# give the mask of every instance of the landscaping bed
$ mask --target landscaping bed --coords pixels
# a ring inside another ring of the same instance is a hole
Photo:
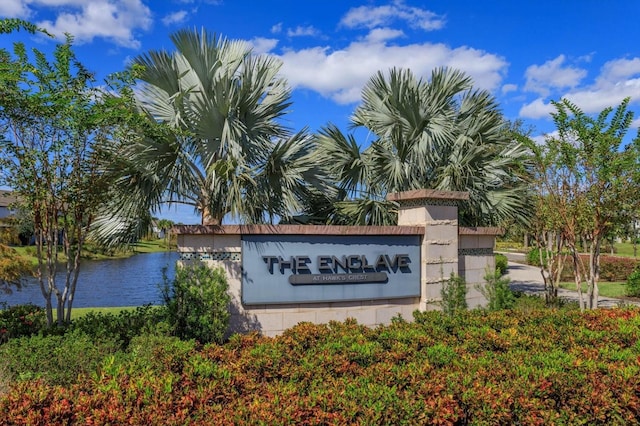
[[[1,424],[421,424],[635,424],[640,420],[640,309],[597,310],[584,313],[574,310],[527,309],[495,312],[473,311],[450,317],[438,312],[416,313],[414,323],[397,318],[392,325],[370,329],[351,321],[321,325],[302,323],[273,339],[254,334],[233,336],[225,345],[204,345],[157,335],[144,335],[134,338],[125,350],[101,358],[98,367],[60,386],[35,377],[13,381],[0,399]]]

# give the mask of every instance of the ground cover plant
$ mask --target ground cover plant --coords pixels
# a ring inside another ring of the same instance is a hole
[[[320,325],[302,323],[273,339],[255,334],[233,336],[227,343],[202,345],[172,337],[146,334],[133,338],[127,348],[102,358],[98,366],[60,385],[41,379],[14,380],[0,399],[1,424],[430,424],[637,424],[640,418],[640,309],[618,309],[593,311],[532,309],[520,310],[458,312],[454,317],[438,312],[416,313],[413,323],[396,317],[391,325],[370,329],[351,320]]]

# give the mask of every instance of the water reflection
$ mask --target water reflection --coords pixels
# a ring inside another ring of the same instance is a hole
[[[104,307],[137,306],[150,303],[157,304],[161,302],[161,295],[158,287],[162,282],[162,268],[167,266],[167,275],[171,280],[175,275],[175,264],[178,259],[178,254],[174,252],[140,254],[124,259],[116,259],[96,261],[87,261],[82,263],[73,307]],[[32,303],[44,307],[44,300],[39,287],[35,279],[30,279],[21,291],[15,291],[10,295],[0,294],[0,302],[5,302],[9,305]]]

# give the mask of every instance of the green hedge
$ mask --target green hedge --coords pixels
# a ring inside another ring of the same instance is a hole
[[[508,264],[508,259],[506,255],[500,253],[496,253],[498,254],[495,254],[495,263],[496,273],[497,271],[500,276],[507,274]]]
[[[73,384],[52,385],[40,380],[15,381],[10,390],[0,396],[0,409],[4,423],[38,425],[61,424],[434,424],[637,424],[640,417],[640,310],[614,309],[585,312],[561,310],[501,311],[497,312],[471,311],[450,316],[437,312],[417,312],[413,323],[396,317],[391,325],[372,329],[350,321],[318,325],[302,323],[273,339],[254,334],[234,336],[227,344],[199,346],[167,337],[133,339],[127,352],[105,357],[93,371],[79,376]]]

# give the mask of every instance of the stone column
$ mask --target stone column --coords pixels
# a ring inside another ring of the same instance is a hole
[[[465,192],[442,191],[425,189],[388,194],[387,199],[391,201],[395,201],[399,204],[398,219],[398,226],[425,226],[425,233],[421,248],[421,297],[419,309],[423,311],[428,310],[439,309],[438,303],[441,299],[442,283],[450,277],[451,273],[458,274],[458,203],[469,198],[469,194]]]

